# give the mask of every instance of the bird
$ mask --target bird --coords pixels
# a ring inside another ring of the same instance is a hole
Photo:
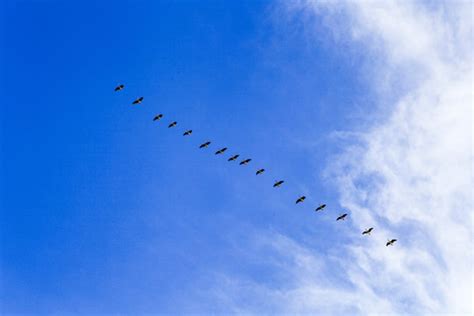
[[[192,130],[188,130],[184,132],[186,133],[183,134],[183,136],[187,136],[192,134]]]
[[[234,161],[235,160],[240,156],[237,154],[233,156],[228,159],[228,161]]]
[[[282,180],[278,180],[280,181],[275,181],[275,182],[273,186],[274,187],[279,187],[285,182]]]
[[[262,168],[262,169],[257,170],[256,175],[262,174],[262,173],[266,170]]]
[[[315,209],[316,212],[319,211],[323,210],[326,206],[326,204],[322,204]]]
[[[114,91],[116,91],[116,92],[121,90],[124,89],[124,85],[122,84],[121,84],[117,86]]]
[[[386,246],[390,246],[394,244],[397,240],[398,239],[390,239],[392,240],[388,240],[386,244]]]
[[[153,119],[153,121],[156,121],[161,119],[162,117],[163,119],[163,114],[160,114],[156,115]]]
[[[208,141],[204,143],[199,146],[199,148],[207,148],[211,143],[212,142]]]
[[[215,152],[215,155],[223,154],[227,149],[227,147],[225,147]]]
[[[168,128],[171,128],[177,125],[177,123],[178,122],[174,121],[173,122],[169,124]]]
[[[296,204],[303,202],[306,198],[305,196],[303,196],[299,197],[296,201]]]
[[[347,215],[347,213],[345,213],[343,214],[338,217],[337,217],[336,221],[342,220],[346,220],[345,219]]]
[[[248,164],[251,160],[252,159],[246,159],[242,161],[241,160],[240,165],[244,165]]]
[[[371,231],[372,233],[373,227],[371,227],[367,229],[362,232],[362,235],[366,235],[366,234],[370,235]]]
[[[138,98],[131,103],[133,104],[140,104],[143,100],[145,98],[142,97],[140,97]]]

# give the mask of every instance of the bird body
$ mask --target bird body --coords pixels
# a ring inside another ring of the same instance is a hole
[[[237,154],[233,156],[228,159],[228,161],[234,161],[235,160],[240,156]]]
[[[177,122],[175,121],[173,122],[170,124],[169,124],[168,128],[171,128],[177,125]]]
[[[279,187],[285,182],[282,180],[278,180],[280,181],[275,181],[275,182],[273,186],[274,187]]]
[[[116,92],[121,90],[124,89],[124,85],[122,84],[118,85],[114,90],[115,92],[116,90]]]
[[[299,197],[296,201],[296,204],[301,203],[307,198],[304,196]]]
[[[316,208],[315,211],[319,211],[323,210],[326,206],[326,204],[322,204]]]
[[[215,152],[216,155],[223,154],[227,149],[227,147],[225,147]]]
[[[153,121],[156,121],[161,119],[162,117],[163,119],[163,114],[160,114],[156,115],[153,119]]]
[[[206,142],[200,145],[199,148],[206,148],[212,143],[209,141],[207,142]]]
[[[251,160],[252,159],[246,159],[242,161],[241,160],[240,165],[244,165],[248,164]]]
[[[262,169],[257,170],[256,175],[262,174],[262,173],[266,170],[262,168]]]
[[[398,239],[392,239],[388,241],[387,240],[386,246],[390,246],[394,244],[397,240]]]
[[[183,135],[183,136],[187,136],[192,134],[192,130],[187,130]]]
[[[347,213],[345,213],[343,214],[338,217],[337,217],[336,221],[342,220],[346,220],[345,219],[347,215]]]
[[[140,104],[143,100],[145,98],[142,97],[140,97],[138,98],[131,103],[133,104]]]
[[[370,235],[371,231],[372,233],[373,227],[371,227],[367,229],[362,232],[363,235],[367,235],[366,234]]]

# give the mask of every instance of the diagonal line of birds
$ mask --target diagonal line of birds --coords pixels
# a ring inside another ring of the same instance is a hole
[[[274,188],[279,188],[286,182],[283,180],[276,180],[273,185]],[[344,221],[348,217],[348,213],[344,213],[339,215],[336,219],[336,221]],[[227,151],[228,147],[224,147],[219,149],[215,152],[215,155],[222,155]],[[241,156],[238,154],[234,154],[226,160],[229,162],[236,161]],[[302,195],[295,200],[295,204],[299,204],[304,202],[306,200],[306,196]],[[133,101],[131,105],[137,105],[142,103],[145,97],[139,97]],[[207,141],[199,145],[199,149],[203,149],[207,148],[211,145],[211,141]],[[323,203],[316,207],[314,211],[317,212],[323,211],[326,207],[326,204]],[[240,161],[238,165],[248,165],[252,160],[251,158],[247,158]],[[370,235],[375,228],[371,227],[366,229],[362,233],[362,235]],[[160,113],[154,116],[153,121],[159,121],[163,119],[164,115]],[[392,246],[398,239],[390,239],[386,242],[386,246]],[[193,130],[191,129],[184,131],[183,136],[187,137],[193,134]],[[122,91],[125,87],[122,83],[113,90],[116,92]],[[262,175],[265,171],[265,168],[261,168],[256,171],[256,176]],[[172,121],[168,126],[168,128],[172,128],[177,126],[177,121]]]

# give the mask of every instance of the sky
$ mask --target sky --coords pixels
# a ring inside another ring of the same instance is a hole
[[[0,313],[6,315],[241,315],[471,315],[473,311],[473,196],[472,85],[473,15],[470,1],[111,1],[5,0],[0,3],[0,94],[2,99],[0,121]],[[246,167],[226,160],[234,153],[253,160]],[[286,180],[281,189],[271,187],[275,180]],[[320,203],[328,204],[324,212],[313,212]],[[360,235],[367,227],[375,227],[371,236]],[[223,156],[213,155],[221,147],[229,147]],[[145,100],[137,106],[130,103],[142,95]],[[294,201],[303,194],[308,198],[297,206]],[[205,141],[212,141],[209,149],[197,148]],[[345,212],[349,218],[342,222],[334,219]],[[390,238],[398,239],[393,247],[384,246]],[[152,121],[157,113],[165,114],[162,121]],[[117,84],[125,84],[125,90],[113,92]],[[186,129],[193,129],[192,136],[181,136]],[[259,167],[267,171],[256,177]],[[166,128],[175,119],[177,127]]]

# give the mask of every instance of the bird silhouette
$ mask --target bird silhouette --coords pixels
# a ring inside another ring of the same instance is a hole
[[[275,182],[273,186],[274,187],[279,187],[285,182],[282,180],[278,180],[280,181],[275,181]]]
[[[225,147],[215,152],[215,155],[223,154],[227,149],[227,147]]]
[[[116,90],[116,92],[124,89],[124,85],[122,84],[118,85],[114,90],[115,92]]]
[[[365,234],[370,235],[371,231],[372,233],[373,227],[371,227],[367,229],[362,232],[362,235],[367,235]]]
[[[163,119],[163,114],[160,114],[156,115],[153,119],[153,121],[156,121],[161,119],[162,117]]]
[[[390,246],[394,244],[397,240],[398,239],[390,239],[392,240],[388,240],[386,244],[386,246]]]
[[[241,160],[240,165],[244,165],[248,164],[251,160],[252,159],[246,159],[242,161]]]
[[[211,143],[212,142],[208,141],[204,143],[199,146],[199,148],[207,148]]]
[[[342,220],[346,220],[345,219],[348,214],[346,213],[343,214],[338,217],[337,217],[336,221]]]
[[[316,212],[319,211],[323,210],[326,206],[326,204],[322,204],[315,209]]]
[[[262,174],[262,173],[266,170],[262,168],[262,169],[257,170],[256,175]]]
[[[140,104],[143,100],[145,98],[141,97],[138,98],[131,103],[135,105],[136,104]]]
[[[228,161],[234,161],[235,160],[240,156],[237,154],[233,156],[228,159]]]
[[[307,198],[304,196],[299,197],[296,201],[296,204],[301,203]]]

